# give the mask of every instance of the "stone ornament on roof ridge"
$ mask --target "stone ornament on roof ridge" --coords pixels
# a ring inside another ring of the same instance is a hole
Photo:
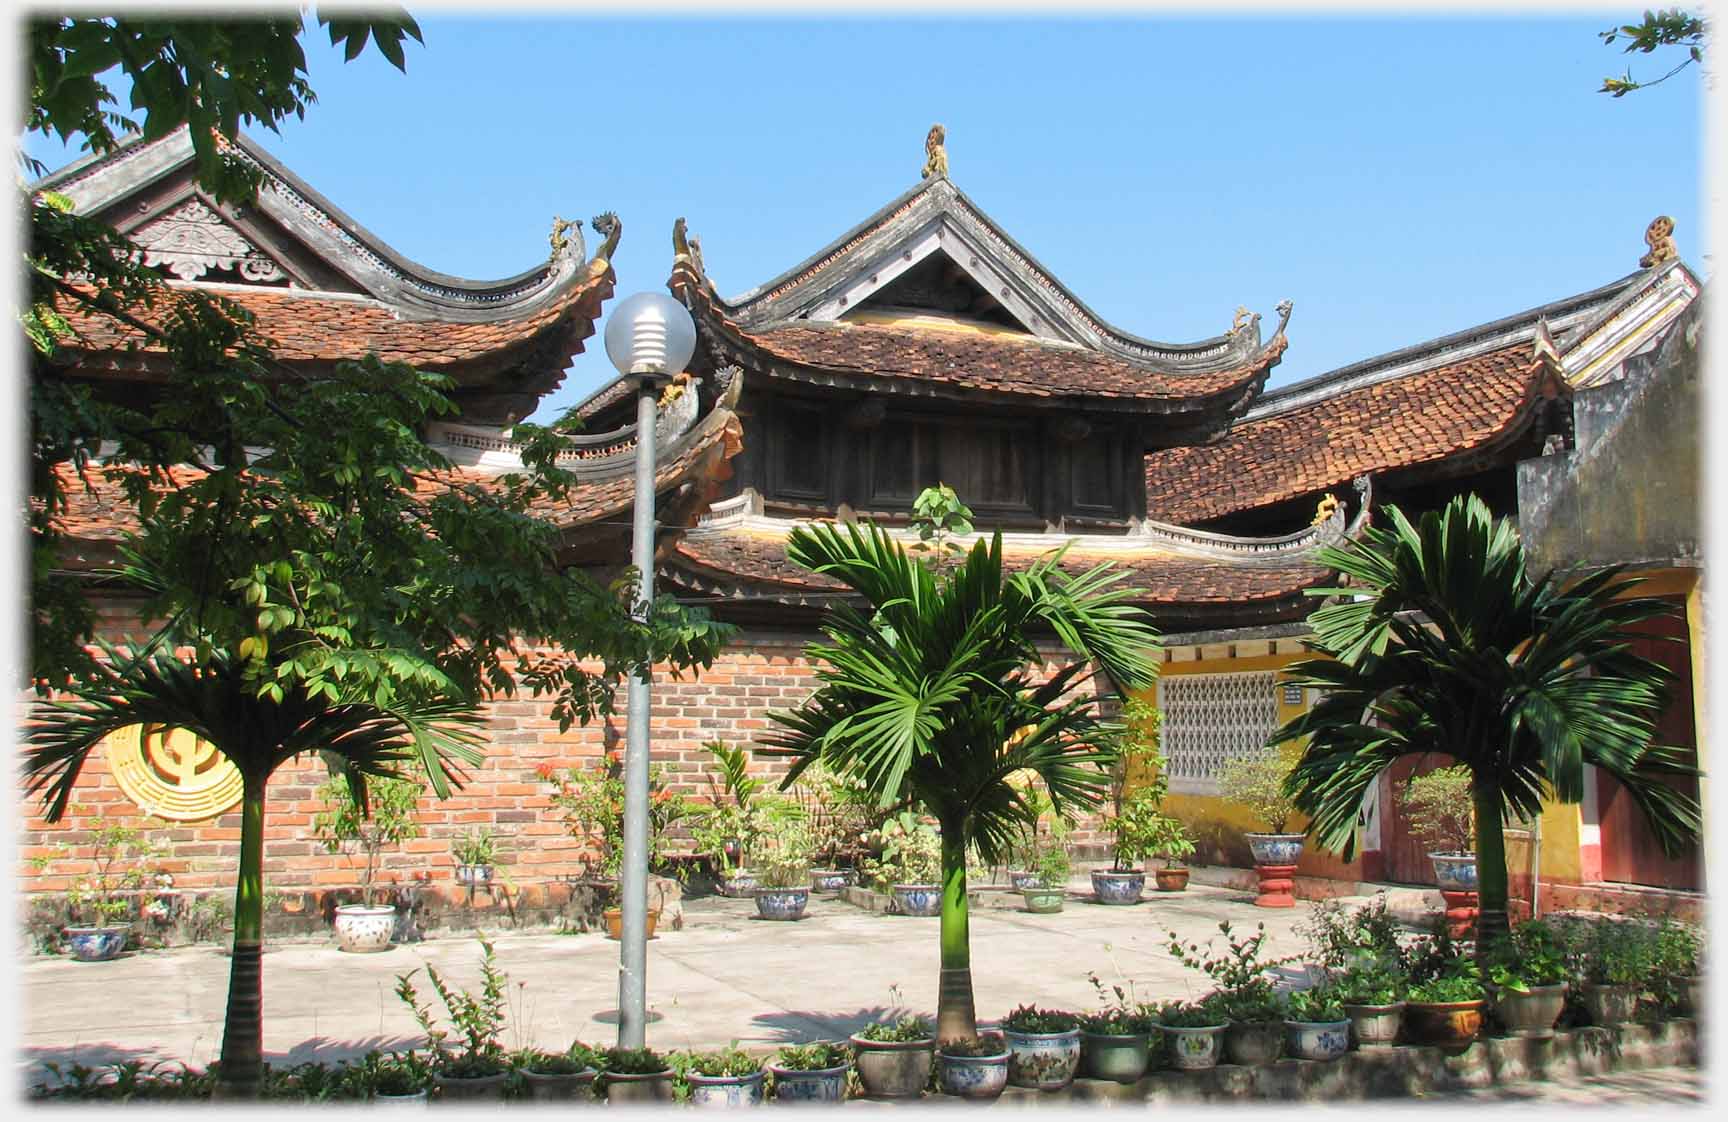
[[[1646,269],[1655,267],[1678,257],[1677,248],[1672,236],[1675,228],[1674,220],[1666,215],[1659,215],[1648,224],[1644,237],[1649,250],[1639,261],[1640,267]]]
[[[925,142],[926,159],[921,176],[923,180],[938,177],[946,178],[948,174],[948,161],[945,149],[945,130],[943,125],[937,123],[932,125]]]

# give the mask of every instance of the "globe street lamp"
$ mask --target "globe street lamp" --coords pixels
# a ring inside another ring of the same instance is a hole
[[[656,395],[660,387],[685,368],[694,352],[695,330],[690,315],[675,299],[660,293],[637,293],[614,307],[603,335],[607,355],[622,375],[635,380],[637,406],[632,559],[640,580],[635,616],[646,624],[653,595],[656,451]],[[649,778],[649,725],[651,706],[651,659],[632,669],[628,686],[626,751],[624,765],[625,798],[622,859],[618,1046],[629,1049],[645,1045]]]

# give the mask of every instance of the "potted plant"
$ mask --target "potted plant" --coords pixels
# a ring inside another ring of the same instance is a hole
[[[339,950],[355,953],[382,952],[391,946],[396,924],[394,904],[376,904],[374,885],[379,857],[383,850],[419,835],[420,828],[415,815],[422,787],[413,781],[373,777],[366,782],[367,807],[361,808],[345,776],[337,774],[318,789],[317,795],[326,802],[326,808],[315,816],[312,823],[314,835],[329,853],[351,854],[356,848],[364,857],[361,867],[362,903],[339,905],[335,910],[334,930]]]
[[[1320,1062],[1334,1061],[1349,1050],[1351,1022],[1344,1008],[1342,991],[1333,984],[1323,984],[1292,992],[1285,997],[1285,1021],[1289,1053],[1296,1059]]]
[[[624,789],[621,753],[611,752],[598,768],[558,770],[543,766],[538,774],[553,787],[551,803],[560,809],[566,831],[591,847],[585,862],[588,882],[604,889],[615,890],[620,878],[623,856]],[[684,799],[666,787],[663,771],[658,765],[649,771],[649,866],[652,871],[663,867],[668,831],[687,816],[690,808]],[[621,931],[621,909],[615,906],[603,910],[609,938],[619,939]],[[661,909],[650,906],[646,920],[647,935],[652,938]]]
[[[1010,1049],[1001,1034],[983,1033],[975,1037],[954,1039],[945,1043],[938,1050],[938,1085],[942,1093],[974,1101],[992,1101],[1000,1096],[1009,1079]]]
[[[865,785],[854,777],[838,775],[818,761],[800,772],[792,790],[792,795],[811,827],[814,843],[812,859],[818,866],[811,870],[812,888],[819,893],[836,893],[846,886],[857,883],[857,870],[866,855],[870,838],[887,817]]]
[[[458,883],[471,888],[485,886],[491,882],[496,855],[496,834],[491,830],[481,827],[457,835],[452,841],[452,854],[456,864],[455,878]]]
[[[1406,1026],[1415,1042],[1438,1045],[1452,1051],[1467,1047],[1480,1032],[1486,997],[1477,961],[1466,952],[1465,946],[1452,938],[1444,922],[1434,934],[1415,941],[1409,957],[1410,984],[1406,1012]]]
[[[395,993],[410,1009],[427,1038],[429,1049],[437,1058],[432,1075],[443,1099],[457,1101],[501,1099],[510,1066],[498,1036],[504,1025],[508,978],[496,964],[493,944],[481,938],[481,992],[477,995],[448,986],[433,965],[424,966],[427,978],[443,1006],[449,1028],[441,1028],[435,1023],[430,1003],[422,1005],[411,979],[417,970],[398,975]]]
[[[755,903],[759,917],[764,919],[796,921],[804,915],[810,894],[809,871],[813,839],[807,825],[801,816],[786,814],[770,824],[760,842],[761,847],[758,862],[758,886],[755,890]]]
[[[840,1103],[844,1101],[847,1077],[851,1067],[851,1055],[844,1046],[834,1042],[823,1041],[809,1044],[782,1046],[767,1067],[773,1078],[773,1091],[776,1102],[792,1104]]]
[[[432,1085],[432,1069],[427,1057],[412,1051],[391,1053],[386,1056],[375,1052],[368,1054],[356,1067],[356,1078],[362,1082],[370,1099],[380,1105],[410,1105],[427,1103]]]
[[[1229,760],[1218,770],[1219,791],[1225,801],[1245,809],[1262,831],[1246,833],[1259,881],[1259,893],[1254,903],[1263,907],[1294,907],[1294,871],[1303,848],[1304,834],[1285,832],[1296,811],[1293,802],[1285,792],[1284,783],[1300,757],[1300,749],[1271,747]]]
[[[1171,1002],[1160,1007],[1156,1017],[1157,1024],[1167,1043],[1167,1054],[1170,1066],[1178,1070],[1199,1070],[1215,1067],[1220,1059],[1222,1037],[1226,1029],[1226,1017],[1212,1002]]]
[[[1513,1037],[1549,1038],[1565,1007],[1568,971],[1563,945],[1548,924],[1534,919],[1512,929],[1507,940],[1496,948],[1488,961],[1488,982],[1496,1020]]]
[[[1358,1048],[1371,1050],[1390,1047],[1395,1043],[1402,1026],[1408,982],[1398,965],[1391,961],[1378,959],[1356,964],[1335,978],[1340,998]]]
[[[1112,863],[1109,869],[1090,872],[1096,903],[1131,906],[1141,901],[1145,880],[1144,870],[1136,868],[1150,852],[1168,785],[1164,758],[1157,752],[1162,713],[1141,697],[1131,697],[1123,706],[1123,719],[1117,738],[1117,760],[1112,772],[1108,809],[1101,814],[1100,828],[1112,837]]]
[[[1655,963],[1651,976],[1650,988],[1658,1007],[1666,1014],[1696,1015],[1702,1012],[1703,974],[1701,959],[1702,942],[1699,931],[1693,926],[1664,917],[1658,923],[1655,940]]]
[[[1656,965],[1656,944],[1653,930],[1637,920],[1602,919],[1594,924],[1585,953],[1585,983],[1582,988],[1582,998],[1593,1024],[1607,1026],[1630,1022],[1635,1015],[1639,998]]]
[[[905,1016],[893,1022],[873,1024],[850,1036],[849,1041],[854,1050],[857,1071],[866,1096],[888,1098],[918,1098],[928,1081],[936,1045],[934,1033],[928,1021],[918,1016]]]
[[[1224,1015],[1227,1026],[1224,1038],[1225,1059],[1232,1064],[1259,1065],[1275,1062],[1281,1052],[1285,1034],[1283,1009],[1265,972],[1291,959],[1263,960],[1261,956],[1268,937],[1263,923],[1252,936],[1236,937],[1232,923],[1226,920],[1217,925],[1227,947],[1217,953],[1210,938],[1204,950],[1195,942],[1184,943],[1175,931],[1167,931],[1167,950],[1187,967],[1203,972],[1216,984],[1212,1007]]]
[[[762,1102],[766,1072],[759,1061],[742,1052],[734,1042],[725,1049],[679,1054],[671,1057],[671,1067],[687,1083],[690,1106],[714,1108],[757,1106]]]
[[[1061,913],[1066,895],[1066,883],[1072,868],[1072,861],[1064,844],[1053,838],[1038,851],[1032,872],[1035,882],[1020,889],[1027,911],[1038,914]]]
[[[123,953],[129,939],[133,895],[153,881],[154,870],[149,863],[163,854],[165,846],[152,840],[145,828],[122,821],[103,823],[99,818],[90,833],[91,856],[88,873],[72,879],[67,892],[67,904],[74,922],[61,929],[73,959],[82,962],[108,961]],[[40,855],[30,860],[39,869],[45,867],[55,858]],[[76,807],[73,812],[83,817],[92,813],[89,807]],[[67,847],[55,846],[56,855],[64,855]]]
[[[1403,925],[1389,910],[1386,896],[1382,891],[1367,905],[1348,907],[1335,900],[1316,901],[1312,906],[1308,918],[1295,929],[1307,939],[1314,964],[1326,975],[1334,978],[1348,970],[1380,964],[1401,972],[1405,961],[1405,952],[1400,940]]]
[[[585,1100],[591,1097],[598,1068],[597,1053],[578,1041],[562,1052],[527,1048],[512,1056],[512,1066],[522,1075],[528,1099],[536,1102]]]
[[[878,888],[892,893],[895,909],[901,915],[924,917],[939,916],[941,907],[941,839],[936,828],[922,821],[912,811],[903,811],[879,831],[882,849],[880,857],[865,864]]]
[[[1194,842],[1185,825],[1179,820],[1168,815],[1160,814],[1148,843],[1148,856],[1160,860],[1160,867],[1153,871],[1157,889],[1164,892],[1183,891],[1188,884],[1190,873],[1183,861],[1195,852]]]
[[[1475,849],[1475,826],[1470,770],[1461,764],[1412,777],[1400,793],[1399,802],[1408,818],[1412,835],[1430,847],[1429,855],[1440,891],[1470,895],[1468,900],[1448,901],[1453,907],[1473,907],[1478,885]]]
[[[748,774],[748,754],[744,748],[716,740],[703,744],[718,765],[718,778],[709,773],[709,802],[691,811],[690,833],[698,851],[706,854],[713,866],[718,890],[727,897],[750,897],[760,882],[754,866],[758,846],[774,817],[788,806],[761,794],[761,780]]]
[[[666,1056],[646,1047],[631,1049],[615,1047],[598,1054],[599,1070],[597,1081],[608,1104],[625,1103],[671,1103],[674,1098],[674,1072]]]
[[[1121,984],[1113,985],[1108,993],[1096,973],[1089,973],[1088,978],[1097,993],[1101,1007],[1098,1013],[1080,1016],[1081,1040],[1080,1075],[1130,1084],[1137,1082],[1149,1067],[1151,1039],[1157,1028],[1153,1012],[1145,1005],[1134,1001]]]
[[[1071,1083],[1078,1068],[1081,1050],[1079,1017],[1070,1012],[1040,1009],[1033,1006],[1019,1006],[1001,1021],[1001,1028],[1011,1054],[1008,1066],[1008,1080],[1015,1086],[1046,1090],[1060,1089]]]

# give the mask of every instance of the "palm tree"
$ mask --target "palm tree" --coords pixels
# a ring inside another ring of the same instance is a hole
[[[243,778],[241,845],[234,906],[233,952],[220,1067],[224,1092],[241,1098],[255,1093],[262,1075],[261,965],[263,906],[263,831],[267,781],[280,766],[303,753],[320,752],[333,772],[342,774],[364,811],[367,776],[398,777],[398,765],[413,762],[424,768],[438,796],[445,797],[462,776],[457,765],[478,765],[480,720],[469,705],[438,700],[413,704],[374,697],[289,689],[265,698],[249,662],[218,648],[195,662],[182,662],[170,653],[108,648],[108,660],[71,691],[74,699],[44,705],[28,733],[33,745],[25,763],[29,793],[43,792],[46,820],[61,821],[88,755],[107,737],[129,727],[184,729],[208,742],[237,768]]]
[[[1320,554],[1320,560],[1348,578],[1349,587],[1314,590],[1345,598],[1310,615],[1318,656],[1289,667],[1294,680],[1322,691],[1321,702],[1274,733],[1272,744],[1310,738],[1285,786],[1323,846],[1353,858],[1356,820],[1365,796],[1385,768],[1403,755],[1435,753],[1451,757],[1470,771],[1480,893],[1479,948],[1485,952],[1507,932],[1508,879],[1503,832],[1505,816],[1533,817],[1546,795],[1571,804],[1583,798],[1586,763],[1601,768],[1625,786],[1666,852],[1674,856],[1700,834],[1698,802],[1661,782],[1666,777],[1699,775],[1680,748],[1651,744],[1671,675],[1662,665],[1630,653],[1628,627],[1671,610],[1659,599],[1624,596],[1639,582],[1607,568],[1566,586],[1551,574],[1531,580],[1512,519],[1496,520],[1480,497],[1459,497],[1414,525],[1395,507],[1386,508],[1389,526]]]
[[[920,562],[876,526],[818,524],[793,531],[786,550],[792,562],[839,580],[862,598],[869,610],[843,605],[831,610],[822,628],[830,643],[809,648],[823,663],[818,691],[795,711],[770,714],[786,731],[764,739],[770,753],[796,756],[786,786],[814,761],[863,783],[884,806],[911,805],[934,815],[942,831],[941,965],[937,1031],[943,1041],[977,1035],[970,965],[965,854],[970,843],[991,864],[1010,846],[1032,809],[1009,777],[1027,768],[1041,778],[1059,814],[1098,804],[1109,789],[1114,729],[1098,719],[1090,699],[1070,694],[1093,676],[1086,664],[1094,661],[1122,691],[1143,688],[1154,681],[1156,634],[1105,565],[1069,579],[1060,568],[1060,552],[1045,556],[1022,572],[1005,576],[1000,535],[976,542],[957,564],[939,570]],[[1079,658],[1039,682],[1034,669],[1043,661],[1033,631],[1047,631]]]

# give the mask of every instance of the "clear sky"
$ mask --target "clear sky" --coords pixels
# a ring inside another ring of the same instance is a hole
[[[619,295],[666,284],[673,219],[686,215],[721,294],[736,295],[796,264],[917,181],[929,124],[945,124],[952,180],[1097,313],[1124,330],[1162,341],[1189,341],[1222,333],[1239,304],[1262,313],[1269,331],[1279,299],[1295,301],[1289,348],[1273,386],[1602,285],[1635,269],[1650,218],[1671,214],[1682,257],[1707,274],[1701,183],[1702,83],[1696,71],[1617,100],[1594,91],[1629,61],[1596,32],[1637,17],[1633,7],[1556,18],[1285,16],[905,19],[663,18],[630,21],[545,11],[517,17],[415,9],[425,34],[402,76],[372,52],[348,65],[314,34],[307,38],[317,105],[280,134],[255,134],[268,150],[400,252],[436,270],[480,279],[511,275],[542,260],[551,219],[618,211],[626,227],[616,261]],[[613,374],[596,334],[537,420],[585,396]],[[30,151],[56,167],[67,154],[34,141]],[[1642,56],[1629,63],[1642,78],[1667,68]]]

